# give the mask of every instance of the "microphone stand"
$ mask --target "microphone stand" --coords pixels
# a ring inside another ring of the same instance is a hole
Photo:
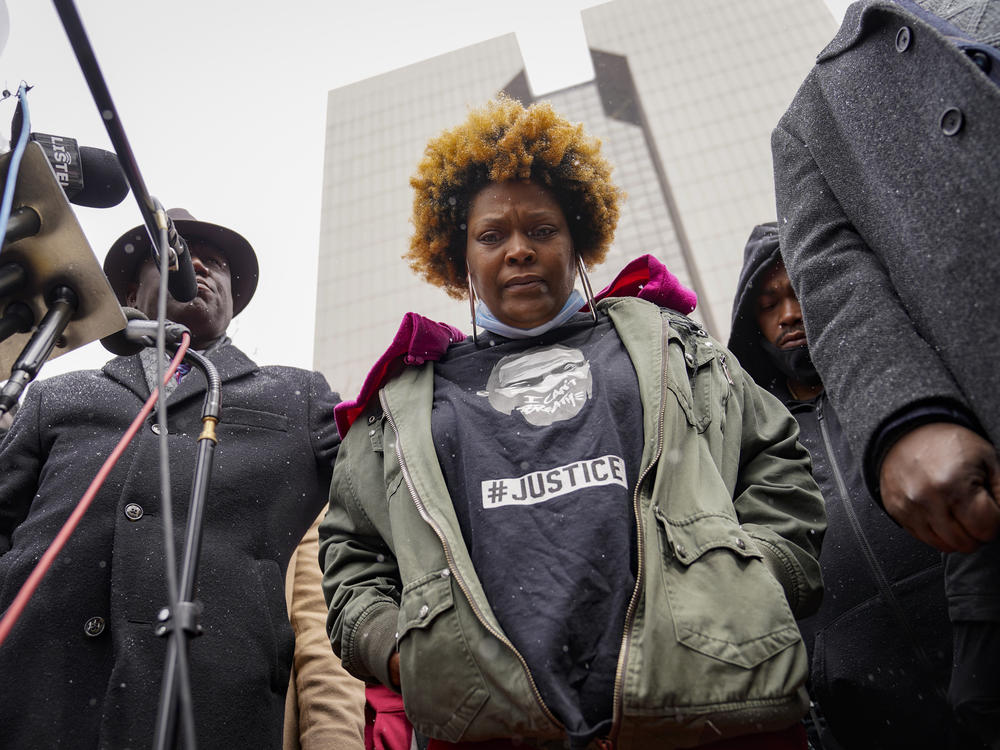
[[[159,229],[168,227],[168,216],[158,206],[148,191],[108,88],[73,0],[52,0],[56,9],[98,110],[104,123],[110,140],[119,159],[123,172],[135,198],[157,257],[165,251],[170,261],[169,267],[172,272],[179,269],[177,253],[168,245],[161,247]]]
[[[185,748],[195,750],[193,708],[187,671],[189,640],[201,634],[202,630],[199,621],[201,607],[194,599],[201,546],[204,510],[217,441],[215,430],[221,409],[221,380],[215,367],[208,359],[191,349],[184,357],[204,372],[208,385],[202,411],[203,432],[199,435],[197,457],[183,545],[183,560],[176,607],[172,612],[169,607],[161,609],[157,616],[155,635],[168,638],[167,650],[154,735],[154,747],[158,750],[165,750],[176,746],[178,703],[185,730]]]
[[[195,750],[196,744],[187,668],[187,640],[199,632],[197,607],[192,600],[200,544],[202,511],[215,444],[214,425],[217,421],[220,402],[218,376],[205,358],[196,358],[189,353],[194,364],[205,371],[210,387],[203,416],[204,428],[200,440],[187,532],[196,540],[194,545],[185,539],[184,588],[174,586],[172,542],[168,533],[166,554],[168,565],[168,594],[176,606],[161,613],[157,634],[170,636],[167,661],[156,726],[156,749],[161,750],[176,743],[176,710],[179,698],[186,748]],[[157,259],[161,261],[160,319],[164,317],[166,270],[177,271],[181,268],[179,253],[171,247],[166,236],[170,227],[169,216],[147,190],[118,114],[73,0],[52,0],[56,9],[120,162],[127,181],[135,197]],[[169,484],[164,481],[164,526],[168,529]],[[161,397],[160,424],[165,427],[165,410]],[[165,431],[160,446],[166,446]],[[161,474],[166,475],[161,461]],[[182,687],[176,687],[175,678]]]

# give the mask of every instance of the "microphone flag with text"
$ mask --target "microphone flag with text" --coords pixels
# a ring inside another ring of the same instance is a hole
[[[72,204],[94,208],[109,208],[120,204],[128,194],[129,186],[118,158],[114,153],[102,149],[86,146],[79,146],[75,138],[36,132],[30,132],[28,138],[41,146],[59,183]],[[24,106],[18,101],[11,123],[11,143],[16,144],[20,138],[24,123]]]

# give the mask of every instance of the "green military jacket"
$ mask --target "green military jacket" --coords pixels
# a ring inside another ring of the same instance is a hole
[[[645,440],[638,483],[633,495],[639,562],[636,586],[627,612],[615,688],[612,739],[619,748],[688,747],[725,737],[788,727],[806,712],[807,658],[794,618],[814,612],[822,595],[818,551],[825,524],[824,506],[793,418],[777,400],[754,384],[731,355],[689,318],[636,298],[611,298],[598,304],[599,313],[609,315],[631,358],[638,377]],[[471,563],[434,449],[431,432],[433,363],[406,369],[385,386],[344,438],[334,473],[329,512],[320,529],[329,636],[345,667],[359,678],[388,683],[388,659],[398,645],[403,696],[408,717],[421,733],[451,741],[507,737],[560,746],[564,728],[543,702],[523,659],[500,628]]]

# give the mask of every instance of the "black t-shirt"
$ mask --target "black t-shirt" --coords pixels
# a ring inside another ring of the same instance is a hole
[[[436,366],[432,427],[435,447],[472,561],[500,625],[526,661],[545,703],[566,726],[575,747],[609,731],[613,686],[623,634],[625,612],[635,584],[635,525],[632,500],[644,440],[637,377],[623,344],[606,316],[595,325],[589,315],[578,315],[559,328],[530,340],[509,340],[486,332],[478,347],[469,340],[453,347]]]

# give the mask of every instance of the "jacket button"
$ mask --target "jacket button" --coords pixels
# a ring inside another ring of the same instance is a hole
[[[419,611],[419,617],[424,617],[428,614],[429,610],[429,606],[425,604],[423,605],[422,605]]]
[[[689,353],[685,353],[685,359],[689,365],[693,365],[694,363],[694,358],[692,354],[688,352]]]
[[[964,117],[960,109],[952,107],[945,110],[940,119],[940,126],[944,135],[948,136],[952,136],[956,134],[962,129],[964,122]]]
[[[686,554],[685,546],[679,544],[675,546],[675,551],[678,557],[683,559]]]
[[[746,545],[743,539],[739,538],[737,538],[736,543],[737,547],[742,550],[746,550]]]
[[[143,515],[143,508],[139,505],[134,503],[130,503],[125,506],[124,511],[125,516],[131,521],[138,521]]]
[[[159,435],[161,431],[159,423],[155,422],[153,422],[150,428],[153,433],[157,435]]]
[[[448,578],[451,574],[449,567],[441,570],[440,575],[441,578]]]
[[[90,637],[95,637],[100,635],[105,629],[105,622],[103,618],[98,616],[96,616],[87,620],[84,626],[84,633]]]
[[[911,42],[912,36],[910,28],[906,26],[902,26],[898,31],[895,38],[895,45],[897,52],[901,53],[907,50]]]

